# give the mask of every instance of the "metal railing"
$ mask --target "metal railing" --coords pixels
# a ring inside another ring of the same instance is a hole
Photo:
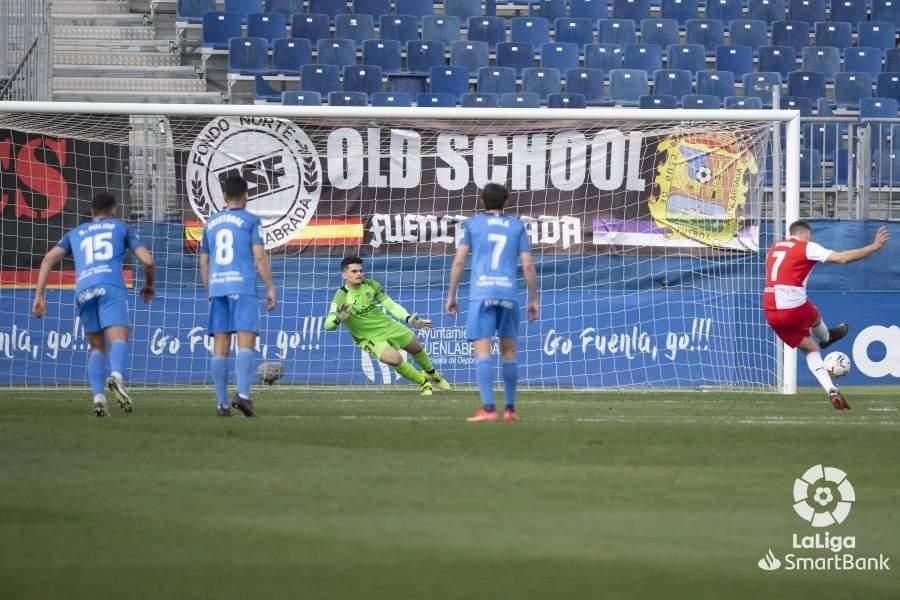
[[[1,0],[0,5],[0,100],[16,100],[35,101],[50,100],[52,92],[52,71],[53,31],[50,0]]]

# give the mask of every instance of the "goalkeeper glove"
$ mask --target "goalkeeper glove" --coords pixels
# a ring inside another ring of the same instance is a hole
[[[432,325],[432,320],[425,318],[421,318],[418,313],[414,313],[407,316],[406,321],[411,327],[418,329],[431,329]]]
[[[336,318],[339,323],[343,323],[350,317],[351,313],[351,307],[348,303],[339,308]]]

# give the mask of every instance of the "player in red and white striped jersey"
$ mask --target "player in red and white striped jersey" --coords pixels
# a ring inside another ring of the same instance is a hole
[[[766,283],[763,296],[763,308],[768,324],[785,343],[804,352],[810,370],[828,394],[835,409],[842,410],[850,408],[826,371],[820,351],[844,337],[850,328],[844,322],[831,330],[826,327],[818,310],[807,298],[806,283],[814,266],[821,262],[845,264],[860,260],[876,252],[887,242],[889,235],[884,226],[878,230],[872,243],[859,248],[838,252],[827,249],[812,241],[812,232],[809,224],[804,221],[796,221],[790,225],[788,238],[772,245],[766,256]]]

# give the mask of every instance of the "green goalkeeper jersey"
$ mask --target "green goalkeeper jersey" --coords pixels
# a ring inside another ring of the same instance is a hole
[[[382,338],[394,331],[400,324],[386,315],[385,310],[399,321],[405,321],[409,313],[385,293],[379,283],[373,280],[366,279],[354,289],[343,286],[336,292],[325,322],[325,331],[336,330],[340,324],[337,317],[341,306],[349,304],[351,309],[349,318],[344,322],[355,342]]]

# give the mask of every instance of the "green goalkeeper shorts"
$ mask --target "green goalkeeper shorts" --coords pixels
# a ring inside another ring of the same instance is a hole
[[[414,332],[406,327],[397,323],[392,323],[375,337],[355,340],[358,347],[378,360],[387,348],[401,349],[408,345],[415,337]]]

